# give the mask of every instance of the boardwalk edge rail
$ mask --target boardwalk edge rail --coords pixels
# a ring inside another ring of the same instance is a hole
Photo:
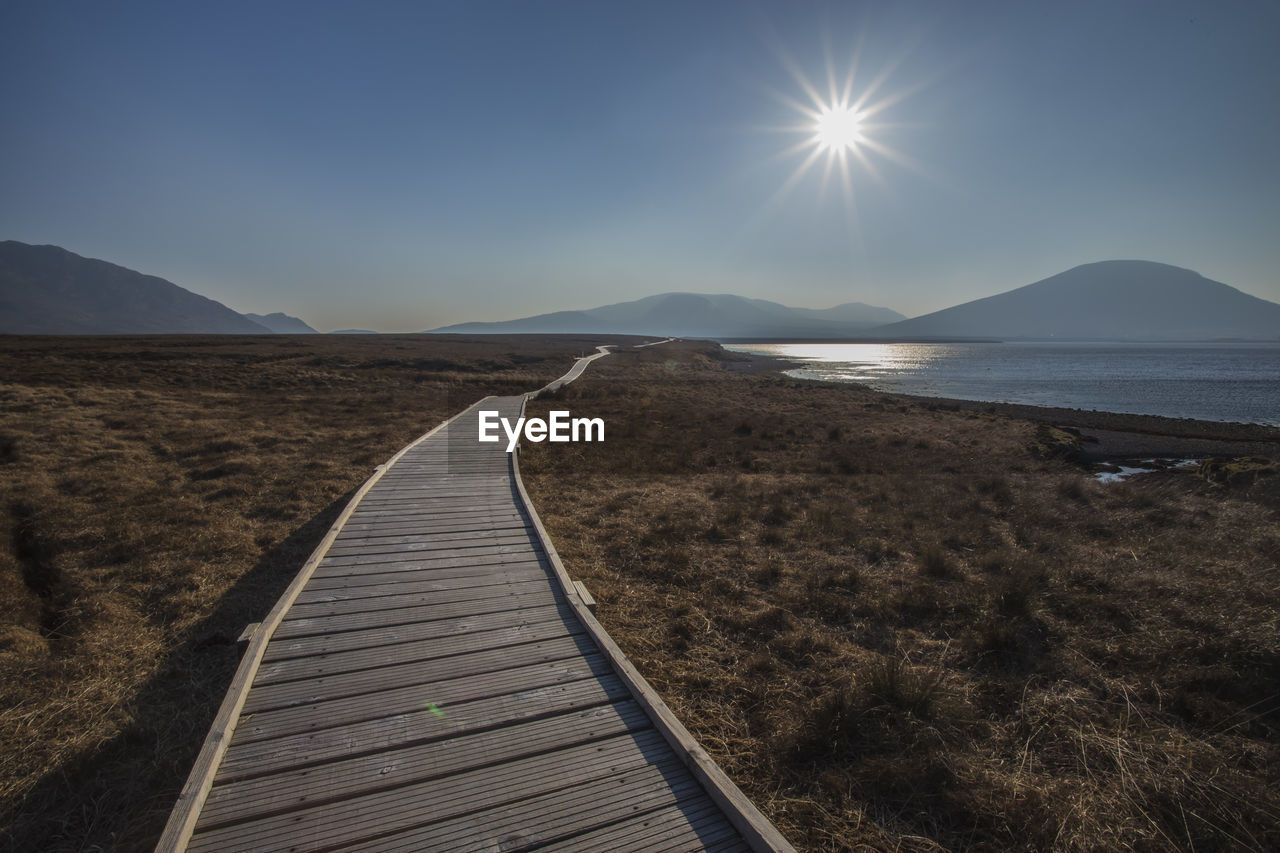
[[[260,666],[268,643],[284,616],[303,589],[364,496],[401,457],[467,412],[470,406],[442,422],[404,447],[382,465],[361,485],[284,593],[252,636],[190,774],[177,800],[156,848],[156,853],[178,853],[185,850],[232,736],[252,683]]]

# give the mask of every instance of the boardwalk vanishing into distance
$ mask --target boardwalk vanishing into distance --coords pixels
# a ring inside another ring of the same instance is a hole
[[[528,396],[486,398],[403,449],[362,487],[265,621],[253,632],[244,659],[156,850],[179,851],[696,851],[792,850],[786,841],[719,770],[633,668],[589,612],[587,592],[569,580],[519,480],[517,455],[477,439],[478,410],[495,410],[514,421],[522,412]],[[603,349],[542,390],[552,390],[577,377]]]

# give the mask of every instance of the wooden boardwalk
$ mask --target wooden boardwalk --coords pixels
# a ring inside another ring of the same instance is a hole
[[[477,442],[477,411],[494,410],[513,420],[524,410],[525,396],[484,399],[403,450],[362,488],[251,641],[240,669],[156,850],[161,851],[594,851],[791,850],[788,844],[725,777],[674,718],[591,616],[580,589],[569,580],[519,481],[517,458],[504,445]],[[588,360],[584,359],[549,389],[576,377]]]

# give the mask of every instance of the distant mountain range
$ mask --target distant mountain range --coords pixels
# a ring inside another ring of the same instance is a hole
[[[1086,264],[1020,288],[911,319],[886,309],[851,303],[824,310],[788,308],[776,303],[733,296],[666,294],[590,310],[561,312],[496,323],[467,323],[435,330],[474,333],[534,332],[615,333],[717,338],[928,340],[996,339],[1001,340],[1113,340],[1162,341],[1230,339],[1280,341],[1280,304],[1257,298],[1183,268],[1148,261],[1120,260]]]
[[[300,319],[280,312],[264,315],[248,313],[242,315],[272,332],[279,334],[318,334],[316,330]]]
[[[637,300],[578,311],[565,311],[500,322],[476,322],[453,325],[431,330],[442,333],[604,333],[709,338],[805,338],[846,337],[906,318],[893,310],[856,303],[846,303],[827,309],[792,308],[775,302],[738,296],[685,293],[665,293]]]
[[[221,334],[315,333],[314,329],[296,318],[278,313],[267,315],[242,315],[219,303],[159,278],[103,261],[83,257],[53,245],[28,245],[14,240],[0,242],[0,333],[19,334],[157,334],[180,333]]]
[[[1280,340],[1280,306],[1182,268],[1148,261],[1124,260],[1086,264],[1023,287],[910,319],[889,309],[852,302],[825,309],[793,308],[771,301],[724,294],[669,293],[578,311],[565,311],[506,321],[462,323],[431,331],[480,334],[543,333],[584,334],[625,334],[723,339],[1026,340]],[[303,334],[317,331],[301,320],[282,313],[245,315],[167,281],[58,248],[0,241],[0,334],[131,334],[166,333]],[[342,333],[373,334],[351,328]]]
[[[957,338],[1113,340],[1160,341],[1227,339],[1280,340],[1280,304],[1255,297],[1186,269],[1150,261],[1116,260],[1082,265],[1023,287],[875,329],[872,333],[875,337],[920,339]]]

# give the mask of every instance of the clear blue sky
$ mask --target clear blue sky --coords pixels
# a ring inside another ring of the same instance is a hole
[[[670,290],[729,292],[811,307],[861,300],[914,315],[1016,287],[1088,261],[1134,257],[1185,266],[1264,298],[1280,301],[1280,2],[1155,2],[990,3],[508,2],[10,2],[0,4],[0,238],[53,244],[164,277],[242,311],[292,313],[323,329],[354,327],[401,331],[610,303]],[[804,159],[808,120],[789,102],[806,100],[796,70],[826,95],[828,62],[842,78],[857,55],[853,95],[871,88],[865,164],[851,160],[852,210],[837,172],[824,175],[823,159],[782,192]]]

